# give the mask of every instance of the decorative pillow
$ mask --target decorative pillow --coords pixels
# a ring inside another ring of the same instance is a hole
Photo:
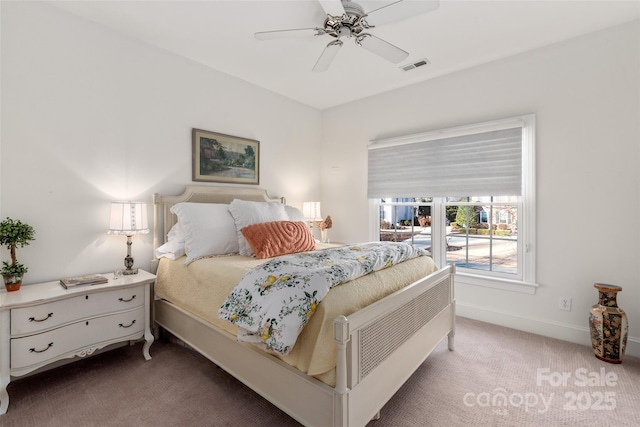
[[[275,256],[314,250],[316,249],[316,243],[306,222],[298,221],[276,221],[272,222],[259,223],[246,226],[240,230],[258,259],[270,258]]]
[[[229,205],[225,204],[181,202],[171,207],[170,211],[177,215],[181,227],[184,234],[185,250],[187,257],[185,262],[186,266],[197,259],[209,256],[224,255],[239,252],[238,241],[234,221],[229,212]]]
[[[240,254],[246,256],[253,256],[253,251],[240,230],[245,227],[252,224],[276,221],[285,221],[289,219],[283,204],[276,202],[257,202],[234,199],[228,209],[234,219],[235,223]]]
[[[297,208],[289,205],[285,205],[285,210],[287,214],[290,221],[299,221],[306,222],[306,219],[301,211]]]

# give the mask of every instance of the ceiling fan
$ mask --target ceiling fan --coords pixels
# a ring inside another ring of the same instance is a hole
[[[312,70],[319,73],[327,70],[343,44],[342,38],[349,38],[354,37],[356,44],[393,63],[399,63],[408,57],[409,53],[365,31],[375,27],[367,22],[367,18],[371,16],[381,23],[398,21],[422,13],[429,12],[438,8],[439,0],[397,0],[366,12],[362,6],[350,0],[318,0],[327,15],[322,27],[255,32],[255,38],[259,40],[265,40],[288,37],[328,35],[336,39],[327,44]]]

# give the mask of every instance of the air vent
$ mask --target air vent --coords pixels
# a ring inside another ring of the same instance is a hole
[[[413,63],[401,66],[400,69],[403,71],[409,71],[419,67],[425,66],[431,63],[428,59],[424,58]]]

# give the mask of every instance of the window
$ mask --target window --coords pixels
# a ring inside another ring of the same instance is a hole
[[[534,115],[528,115],[510,119],[372,142],[369,148],[369,183],[368,190],[377,223],[372,226],[372,240],[405,241],[429,249],[438,265],[456,263],[458,282],[516,290],[529,293],[535,292],[534,219]]]
[[[488,224],[488,220],[487,211],[483,209],[481,209],[479,213],[479,222],[483,224]]]
[[[498,224],[511,224],[513,221],[512,217],[513,218],[511,210],[503,209],[498,212]]]

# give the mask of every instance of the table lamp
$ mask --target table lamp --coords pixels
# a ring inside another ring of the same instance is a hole
[[[317,221],[322,221],[321,210],[320,211],[321,203],[319,202],[303,202],[303,215],[308,222],[313,226],[313,223]]]
[[[131,254],[131,236],[138,234],[145,234],[149,233],[147,214],[147,206],[144,202],[121,201],[113,201],[111,205],[110,224],[108,234],[127,235],[127,254],[124,260],[125,269],[121,273],[125,275],[138,274],[138,268],[133,268],[134,260]]]

